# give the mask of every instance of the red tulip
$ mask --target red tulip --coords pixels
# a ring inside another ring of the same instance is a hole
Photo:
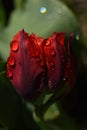
[[[71,42],[72,35],[70,35],[68,43],[68,60],[66,57],[66,48],[64,42],[65,33],[55,33],[50,37],[47,39],[43,39],[42,37],[38,37],[34,34],[29,35],[23,30],[21,31],[19,31],[14,37],[10,45],[10,55],[7,61],[7,75],[12,83],[17,92],[26,99],[28,99],[30,100],[37,97],[43,90],[47,85],[49,86],[49,90],[53,90],[57,89],[66,82],[71,87],[75,80],[75,64],[73,51],[72,51],[70,42]]]

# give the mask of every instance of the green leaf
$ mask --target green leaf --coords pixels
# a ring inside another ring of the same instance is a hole
[[[23,120],[21,114],[22,111],[21,110],[22,105],[21,101],[19,97],[14,90],[12,86],[9,82],[4,73],[2,74],[0,74],[0,119],[5,125],[9,130],[18,130],[22,129],[22,126],[24,129],[24,125]]]
[[[0,130],[8,130],[8,128],[0,128]]]
[[[17,8],[21,8],[23,6],[24,0],[14,0],[14,6]]]
[[[9,44],[14,34],[18,32],[20,30],[24,28],[29,34],[33,32],[34,33],[40,36],[47,37],[51,35],[52,35],[52,33],[57,31],[58,32],[62,31],[65,32],[77,32],[78,28],[78,24],[75,17],[72,12],[68,9],[68,7],[59,1],[57,0],[50,0],[50,3],[49,0],[40,1],[36,0],[26,0],[23,5],[22,9],[17,8],[11,15],[9,22],[9,26],[4,30],[0,36],[1,37],[0,44],[0,51],[1,55],[5,61],[7,57],[9,52]],[[42,10],[42,14],[41,11],[40,13],[41,7],[45,7],[45,10]],[[46,13],[43,13],[44,12]]]
[[[44,119],[47,120],[51,120],[56,119],[59,115],[60,113],[56,104],[55,102],[54,104],[50,105],[50,106],[44,115]]]
[[[5,13],[3,7],[1,3],[1,0],[0,2],[0,29],[1,29],[5,22]]]
[[[8,130],[8,129],[0,120],[0,130]]]
[[[0,61],[0,73],[6,70],[6,63],[2,61]]]

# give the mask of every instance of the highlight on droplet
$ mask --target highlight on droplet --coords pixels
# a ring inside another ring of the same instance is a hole
[[[8,57],[7,61],[10,66],[14,66],[15,62],[14,58],[10,56],[11,57]]]
[[[17,51],[19,46],[18,43],[18,41],[12,41],[10,45],[11,50],[13,51]]]
[[[40,13],[45,14],[47,11],[46,7],[41,7],[40,9]]]
[[[13,74],[14,73],[10,70],[7,70],[7,74],[8,78],[12,78]]]

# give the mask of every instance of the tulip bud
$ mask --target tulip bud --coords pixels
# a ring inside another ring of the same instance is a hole
[[[75,75],[76,71],[75,68],[76,68],[74,55],[71,46],[71,40],[73,36],[71,33],[68,40],[68,48],[66,48],[64,40],[66,32],[65,34],[65,32],[57,33],[58,32],[55,33],[47,39],[43,39],[42,37],[38,37],[34,34],[29,35],[23,30],[21,31],[19,31],[14,37],[10,45],[10,54],[7,61],[7,75],[16,90],[20,96],[24,97],[25,99],[30,101],[36,99],[42,92],[43,94],[43,89],[48,86],[49,90],[52,91],[56,89],[58,90],[66,84],[69,86],[73,86],[73,85],[75,81]],[[67,56],[68,53],[68,58]]]

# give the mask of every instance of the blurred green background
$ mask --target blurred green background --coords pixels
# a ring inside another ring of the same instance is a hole
[[[40,130],[38,129],[45,130],[86,130],[87,128],[87,72],[87,1],[85,0],[7,0],[0,0],[0,130],[35,130]],[[34,107],[33,105],[25,101],[19,97],[10,83],[6,76],[6,61],[9,54],[9,46],[13,36],[14,35],[21,29],[23,29],[29,33],[35,33],[36,35],[43,36],[44,38],[48,37],[54,33],[52,32],[67,32],[67,34],[72,33],[72,31],[75,35],[75,37],[72,42],[76,42],[76,46],[74,43],[73,49],[75,52],[76,57],[79,65],[78,66],[78,72],[75,85],[71,92],[66,96],[60,100],[50,106],[47,112],[45,113],[44,118],[45,122],[38,119],[37,118],[33,113]],[[79,33],[80,40],[76,39],[76,37]],[[48,128],[45,126],[46,124]]]

